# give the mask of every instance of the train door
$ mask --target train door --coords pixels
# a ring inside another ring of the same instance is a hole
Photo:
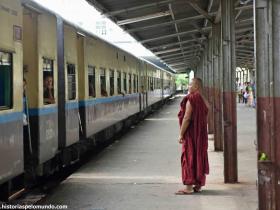
[[[65,101],[66,101],[65,105],[66,137],[65,144],[65,148],[79,141],[79,128],[80,130],[79,122],[80,124],[78,97],[78,61],[77,38],[77,33],[74,28],[64,24],[64,49],[65,55],[64,53],[65,61],[65,86],[66,96]]]

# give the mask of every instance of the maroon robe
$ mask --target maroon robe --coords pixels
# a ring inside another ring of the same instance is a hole
[[[208,146],[207,117],[208,109],[203,99],[199,93],[188,94],[181,102],[181,108],[178,114],[179,122],[181,128],[182,122],[185,114],[187,101],[189,101],[192,107],[192,114],[190,123],[186,131],[183,136],[184,141],[182,145],[181,165],[182,167],[182,180],[184,185],[190,185],[205,186],[206,174],[209,174],[209,167],[207,150]]]

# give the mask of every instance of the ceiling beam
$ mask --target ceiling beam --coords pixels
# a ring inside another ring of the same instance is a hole
[[[186,2],[188,3],[188,4],[200,14],[202,15],[212,23],[214,22],[214,17],[210,15],[209,14],[209,13],[198,6],[198,4],[193,1],[190,0]]]
[[[163,11],[165,12],[160,12],[148,15],[138,17],[122,20],[115,22],[120,26],[125,25],[137,22],[145,21],[148,20],[162,17],[171,15],[170,12],[171,11]]]
[[[183,54],[184,55],[183,47],[181,41],[180,35],[178,34],[179,32],[178,28],[177,23],[174,23],[175,30],[177,34],[177,39],[178,39],[181,51]],[[171,15],[173,21],[175,21],[175,17],[173,11],[172,6],[170,3],[169,6],[168,4]]]
[[[209,14],[211,10],[213,3],[214,0],[209,0],[209,3],[207,9],[207,13]],[[204,23],[204,27],[206,27],[208,23],[208,19],[205,19]],[[214,16],[213,19],[214,21]]]
[[[167,59],[163,60],[167,63],[172,62],[177,62],[182,60],[186,60],[190,59],[194,57],[193,55],[186,55],[184,56],[178,57],[171,59]]]
[[[178,2],[178,0],[162,0],[164,1],[159,1],[152,3],[145,4],[138,6],[136,6],[128,8],[117,10],[109,12],[104,13],[101,15],[107,16],[111,16],[123,13],[126,13],[133,12],[133,11],[147,8],[152,7],[156,7],[167,4],[174,2]]]
[[[239,49],[237,47],[236,52],[239,52],[252,53],[253,55],[254,51],[255,50],[251,50]]]
[[[178,62],[176,63],[168,64],[169,66],[174,67],[175,66],[186,65],[186,62]]]
[[[160,59],[170,58],[174,58],[174,56],[183,55],[181,51],[180,53],[172,54],[164,56],[160,56]],[[193,55],[193,51],[188,51],[190,52],[185,52],[185,56],[188,55]]]
[[[163,54],[167,53],[174,52],[181,50],[181,48],[173,48],[171,49],[165,50],[153,52],[155,55]]]
[[[187,49],[191,49],[196,47],[200,47],[202,45],[198,44],[194,44],[196,45],[192,45],[185,47],[179,48],[175,48],[166,50],[153,52],[153,53],[157,55],[160,54],[164,54],[165,53],[179,51],[181,48],[182,50],[185,49],[183,50]]]
[[[253,5],[247,5],[245,6],[235,7],[235,10],[246,10],[253,9]]]
[[[172,43],[168,44],[160,45],[149,48],[150,50],[161,49],[165,49],[169,47],[175,46],[181,44],[178,42],[174,43]],[[203,37],[199,38],[193,39],[182,41],[180,42],[183,44],[194,42],[196,42],[198,40],[205,40],[206,38],[207,37]]]
[[[163,60],[166,62],[174,61],[182,59],[188,59],[193,57],[193,55],[186,55],[184,56],[178,56],[173,58],[165,59]]]
[[[126,30],[127,33],[128,31],[128,33],[140,31],[152,29],[160,27],[168,26],[176,23],[177,24],[190,21],[202,19],[205,17],[202,15],[197,15],[199,16],[195,16],[179,19],[170,21],[162,23],[155,24],[142,27],[130,29]],[[209,13],[212,15],[217,14],[215,13]]]
[[[196,33],[200,32],[200,30],[194,29],[195,30],[186,31],[178,33],[166,35],[161,36],[148,39],[140,41],[140,43],[143,43],[141,44],[154,41],[156,41],[161,39],[165,39],[175,37],[179,35],[184,35],[189,34]],[[211,30],[211,27],[207,27],[200,29],[203,31],[207,31]]]

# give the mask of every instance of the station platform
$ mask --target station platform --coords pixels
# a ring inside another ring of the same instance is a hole
[[[223,171],[223,152],[214,152],[213,141],[209,139],[209,151],[210,173],[207,177],[207,183],[202,192],[190,195],[175,195],[175,191],[182,188],[180,163],[181,147],[177,140],[179,132],[177,114],[182,97],[177,96],[158,111],[148,117],[143,121],[131,128],[130,131],[70,176],[51,192],[45,199],[43,204],[49,204],[68,205],[68,209],[79,210],[153,210],[157,209],[164,210],[240,210],[257,210],[257,191],[256,180],[257,176],[256,155],[256,128],[255,109],[247,107],[243,104],[238,104],[237,108],[238,118],[238,162],[239,184],[224,184]]]

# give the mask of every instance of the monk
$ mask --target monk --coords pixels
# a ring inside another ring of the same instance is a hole
[[[180,126],[179,143],[182,144],[181,166],[182,168],[182,182],[187,187],[175,193],[180,195],[191,194],[194,192],[201,192],[201,187],[205,185],[206,178],[206,174],[209,174],[209,167],[207,150],[208,148],[207,117],[209,104],[201,93],[202,89],[202,80],[199,78],[194,78],[189,86],[189,94],[185,96],[181,103],[181,108],[178,114],[179,122]]]

